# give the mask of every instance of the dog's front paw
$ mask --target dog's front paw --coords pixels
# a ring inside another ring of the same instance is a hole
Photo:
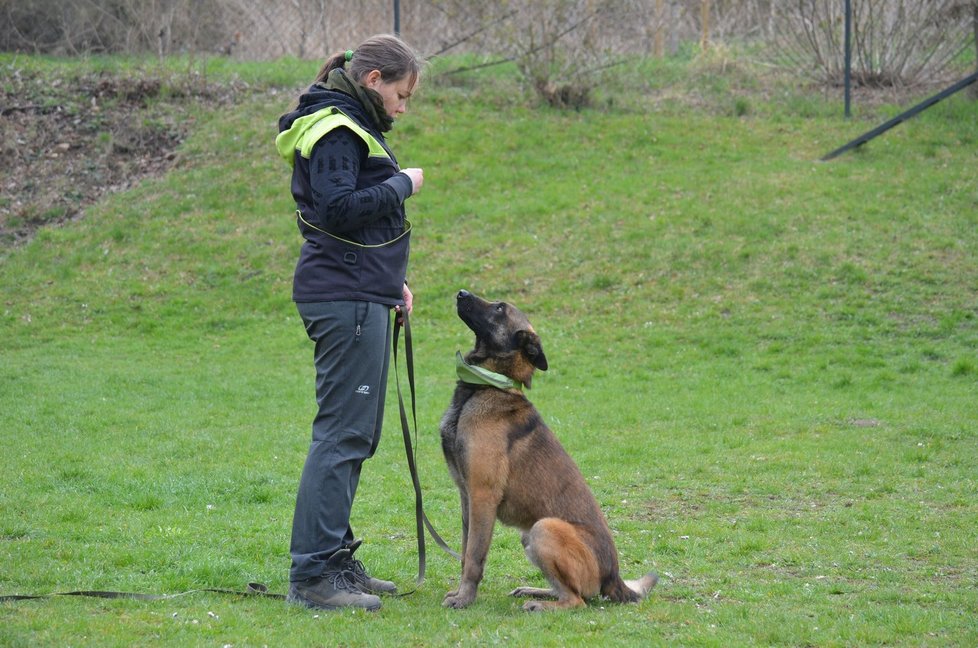
[[[551,598],[556,598],[556,594],[554,590],[550,589],[545,589],[523,586],[525,587],[519,587],[510,592],[510,596],[517,597]]]
[[[466,596],[460,595],[456,592],[449,592],[445,597],[442,604],[444,607],[456,609],[462,609],[471,604],[475,597],[473,596]]]

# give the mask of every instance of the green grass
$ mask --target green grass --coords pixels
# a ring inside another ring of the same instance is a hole
[[[419,397],[419,458],[429,518],[457,546],[459,502],[440,455],[436,426],[453,388],[453,354],[471,341],[452,309],[458,288],[511,301],[528,312],[543,340],[552,369],[535,380],[531,396],[585,473],[615,532],[626,577],[656,569],[663,579],[648,601],[636,606],[597,605],[567,614],[525,615],[507,591],[542,579],[523,557],[516,531],[498,526],[479,600],[465,612],[443,610],[440,599],[457,581],[457,565],[430,545],[428,579],[414,595],[387,600],[381,613],[314,614],[272,601],[199,594],[158,602],[63,599],[0,605],[1,645],[595,645],[974,645],[978,640],[978,504],[976,500],[978,361],[978,107],[960,98],[950,100],[831,164],[814,160],[878,123],[877,114],[846,123],[822,100],[757,93],[745,103],[674,99],[625,97],[618,108],[564,113],[528,107],[497,72],[430,84],[391,135],[401,163],[426,169],[426,188],[409,205],[415,229],[411,270]],[[83,220],[41,232],[31,244],[0,255],[0,594],[102,589],[163,593],[261,582],[285,591],[292,506],[313,409],[311,351],[288,295],[297,248],[286,170],[271,148],[276,118],[291,99],[290,91],[255,95],[221,114],[202,113],[174,171],[90,208]],[[410,485],[392,402],[381,450],[366,467],[353,518],[369,569],[409,589],[416,566]],[[295,89],[315,71],[248,68],[212,72]]]

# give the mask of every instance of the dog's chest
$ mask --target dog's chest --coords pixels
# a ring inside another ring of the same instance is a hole
[[[509,396],[502,392],[493,388],[473,387],[463,383],[458,385],[450,405],[442,418],[439,426],[443,451],[451,472],[456,476],[468,474],[467,465],[473,453],[480,454],[480,461],[491,459],[492,452],[487,457],[485,451],[490,446],[500,445],[500,430],[506,429],[506,423],[512,410]]]
[[[507,419],[506,415],[513,409],[510,405],[502,405],[509,402],[505,393],[491,388],[473,387],[463,383],[457,386],[451,403],[443,415],[439,427],[443,443],[455,444],[464,442],[465,437],[479,432],[469,428],[477,428],[488,420]]]
[[[443,415],[439,427],[442,443],[442,449],[450,471],[457,482],[464,473],[463,457],[465,453],[464,446],[464,434],[460,434],[459,423],[464,409],[469,401],[476,392],[473,388],[460,384],[455,390],[451,403]]]

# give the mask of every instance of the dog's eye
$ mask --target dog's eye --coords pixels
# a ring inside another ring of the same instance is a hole
[[[505,305],[501,303],[500,303],[496,305],[495,310],[500,313],[502,313],[505,309]]]

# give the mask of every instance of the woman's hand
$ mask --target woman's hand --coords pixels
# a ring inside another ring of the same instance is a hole
[[[420,168],[408,168],[400,170],[411,179],[413,188],[412,195],[413,195],[419,192],[424,182],[423,170]]]
[[[412,312],[413,308],[413,294],[406,283],[403,286],[403,292],[404,306],[395,306],[395,310],[397,313],[401,313],[402,308],[405,308],[409,316]],[[398,323],[403,324],[403,318],[398,315]]]

